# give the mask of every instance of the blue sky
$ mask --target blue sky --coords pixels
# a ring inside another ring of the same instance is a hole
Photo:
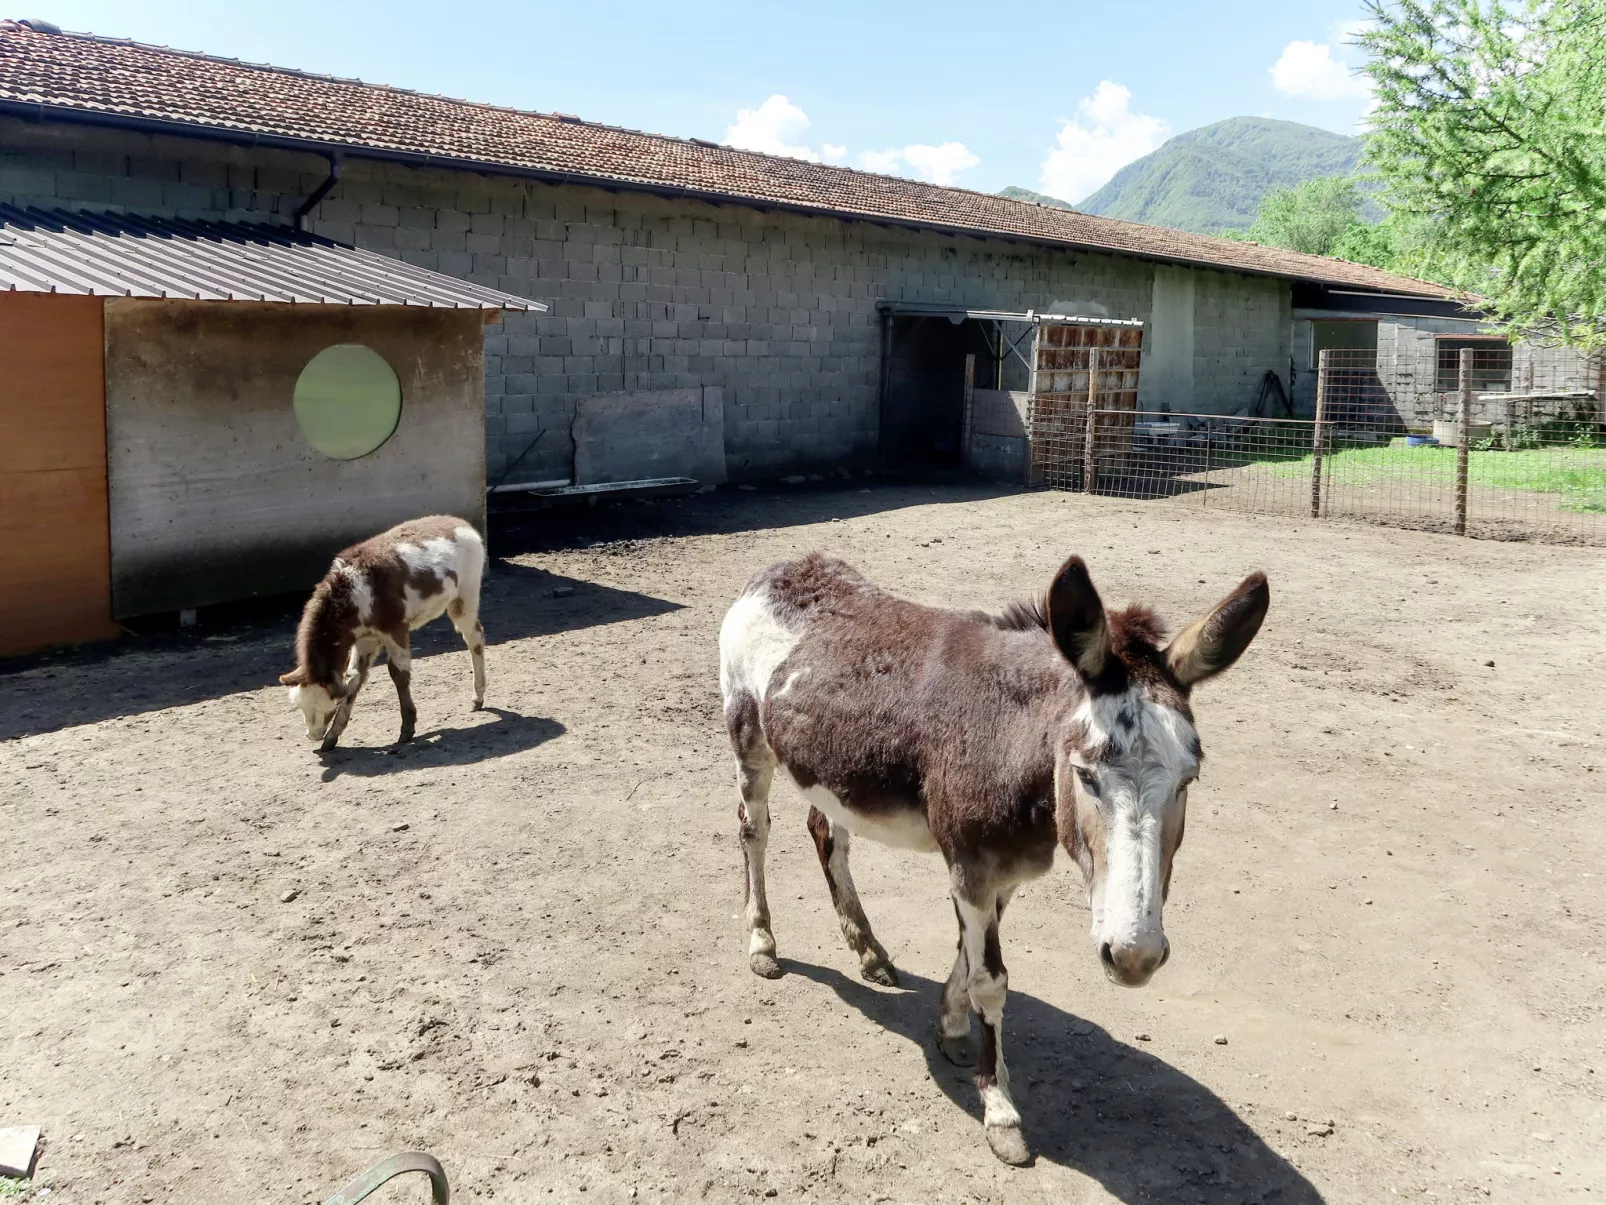
[[[669,134],[706,138],[991,191],[1012,183],[1079,200],[1121,166],[1176,133],[1231,116],[1268,115],[1352,134],[1366,111],[1365,91],[1345,69],[1360,57],[1344,40],[1364,14],[1360,0],[1258,0],[1210,4],[1162,0],[1001,7],[931,0],[924,3],[567,3],[280,0],[268,5],[141,0],[28,0],[30,11],[63,27],[521,107]]]

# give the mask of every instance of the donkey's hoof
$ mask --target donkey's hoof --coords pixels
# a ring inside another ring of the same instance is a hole
[[[476,711],[482,710],[484,707],[484,703],[483,699],[474,699],[471,710]]]
[[[988,1143],[996,1157],[1005,1163],[1014,1166],[1024,1166],[1031,1162],[1032,1156],[1023,1136],[1021,1127],[1017,1125],[989,1125],[985,1127]]]
[[[767,979],[775,979],[780,977],[783,973],[781,965],[773,954],[759,952],[750,955],[750,969],[758,976]]]
[[[861,977],[868,981],[886,987],[899,987],[899,979],[894,967],[889,961],[882,960],[861,964]]]
[[[322,741],[319,746],[319,753],[327,752],[337,749],[338,737],[333,735],[328,735]]]
[[[938,1039],[939,1052],[951,1063],[960,1067],[970,1067],[976,1063],[976,1048],[969,1034],[952,1037],[939,1034]]]
[[[402,728],[396,743],[399,746],[408,744],[413,741],[415,733],[413,726],[409,725]]]

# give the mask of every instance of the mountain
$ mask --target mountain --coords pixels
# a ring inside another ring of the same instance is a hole
[[[1247,228],[1253,221],[1262,198],[1274,188],[1287,187],[1321,176],[1352,174],[1359,169],[1363,140],[1288,121],[1244,117],[1225,120],[1176,136],[1155,151],[1123,167],[1107,184],[1076,205],[1084,212],[1200,233],[1216,233]]]
[[[1012,185],[1004,188],[997,194],[1006,198],[1074,211],[1075,207],[1069,203],[1060,199],[1024,188]]]

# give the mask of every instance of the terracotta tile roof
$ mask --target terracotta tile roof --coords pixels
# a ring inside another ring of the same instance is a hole
[[[1352,263],[1046,207],[998,196],[578,121],[565,115],[533,113],[112,39],[35,31],[13,22],[0,22],[0,107],[46,114],[52,109],[113,119],[137,119],[283,141],[323,143],[386,157],[427,158],[435,163],[617,184],[944,230],[1016,238],[1391,293],[1443,298],[1446,288]]]

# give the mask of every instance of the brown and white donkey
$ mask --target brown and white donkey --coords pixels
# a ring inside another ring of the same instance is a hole
[[[811,805],[807,821],[847,943],[860,957],[863,977],[890,986],[897,978],[859,903],[848,864],[850,833],[896,846],[943,854],[960,931],[956,960],[942,993],[937,1037],[943,1053],[957,1063],[974,1063],[989,1144],[1006,1163],[1030,1160],[1000,1047],[1007,978],[999,941],[999,921],[1017,886],[1048,871],[1059,845],[1080,865],[1088,888],[1093,942],[1110,979],[1141,987],[1170,955],[1161,917],[1174,855],[1183,835],[1187,790],[1203,756],[1189,704],[1192,686],[1232,665],[1258,632],[1270,601],[1266,578],[1258,572],[1167,644],[1159,618],[1145,607],[1107,613],[1080,557],[1064,563],[1042,603],[1014,605],[1001,616],[924,606],[892,596],[841,561],[816,554],[766,569],[752,578],[725,618],[720,639],[723,710],[738,764],[740,838],[745,857],[750,966],[761,977],[781,974],[765,891],[764,865],[772,774],[780,766]],[[980,1052],[970,1045],[971,1012],[980,1018]]]
[[[279,677],[305,716],[308,737],[326,750],[334,748],[379,651],[385,652],[403,716],[399,744],[413,739],[417,712],[410,694],[410,632],[445,613],[467,644],[473,662],[475,710],[484,705],[484,630],[479,620],[479,598],[486,557],[483,541],[471,524],[452,516],[432,516],[409,521],[340,552],[304,607],[296,638],[297,668]]]

